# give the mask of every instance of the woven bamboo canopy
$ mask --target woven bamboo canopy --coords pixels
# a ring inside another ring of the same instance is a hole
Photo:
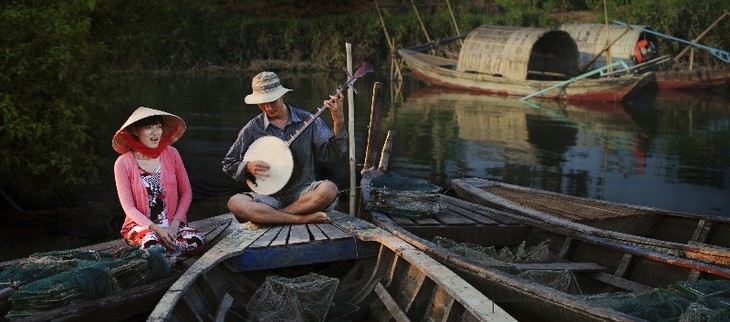
[[[658,46],[658,40],[655,35],[635,29],[631,29],[625,26],[615,25],[589,24],[564,24],[559,28],[568,32],[575,41],[578,47],[580,63],[582,64],[589,61],[596,55],[602,51],[605,46],[614,41],[610,48],[611,61],[623,60],[629,66],[633,65],[634,48],[639,40],[646,39]],[[599,59],[597,59],[593,65],[594,68],[599,68],[607,65],[607,55],[604,51]]]
[[[550,29],[498,26],[488,26],[484,25],[477,28],[468,34],[462,45],[456,71],[467,72],[484,73],[511,79],[521,80],[555,76],[562,78],[572,77],[578,74],[578,50],[574,41],[567,32],[556,29]]]

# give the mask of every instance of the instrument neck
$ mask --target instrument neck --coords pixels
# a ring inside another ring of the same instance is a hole
[[[319,107],[315,113],[311,115],[309,119],[307,119],[304,123],[286,142],[286,146],[291,146],[291,143],[303,133],[326,108],[324,104]]]

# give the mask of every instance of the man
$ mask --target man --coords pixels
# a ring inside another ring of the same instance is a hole
[[[294,165],[289,182],[279,191],[270,195],[248,192],[234,195],[229,200],[227,206],[240,222],[248,221],[265,224],[300,223],[317,223],[330,222],[325,212],[336,208],[338,188],[334,182],[327,180],[315,181],[315,162],[335,160],[342,157],[348,149],[347,134],[343,129],[344,123],[343,103],[344,95],[340,92],[323,102],[333,118],[333,129],[329,128],[320,117],[316,119],[290,144]],[[283,95],[292,90],[282,86],[277,75],[271,72],[261,72],[252,79],[252,94],[245,96],[245,103],[258,105],[262,113],[249,121],[240,131],[237,138],[222,161],[223,171],[237,181],[243,182],[252,176],[254,180],[267,178],[272,170],[267,162],[260,160],[243,161],[243,156],[254,141],[265,136],[275,136],[286,142],[313,114],[284,103]]]

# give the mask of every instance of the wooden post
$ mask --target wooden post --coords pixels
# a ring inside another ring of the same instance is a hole
[[[396,133],[397,132],[393,130],[389,130],[386,137],[381,153],[380,164],[377,170],[383,173],[387,170],[389,161],[390,153],[392,149],[392,144],[393,138]]]

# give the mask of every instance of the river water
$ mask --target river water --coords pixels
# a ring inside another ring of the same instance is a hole
[[[399,174],[428,180],[448,190],[450,180],[460,177],[477,177],[611,201],[644,205],[709,215],[730,216],[730,95],[728,91],[687,93],[683,92],[648,93],[625,103],[590,103],[522,102],[518,98],[490,96],[431,87],[408,74],[398,87],[384,71],[365,75],[356,85],[361,94],[354,96],[356,173],[360,172],[365,153],[373,83],[384,83],[384,101],[376,147],[380,152],[387,129],[396,131],[388,167]],[[118,94],[127,100],[118,109],[100,117],[108,133],[102,140],[111,141],[113,134],[135,108],[141,105],[161,109],[181,116],[187,123],[187,133],[175,145],[181,153],[191,179],[195,197],[193,218],[211,216],[225,210],[225,198],[243,188],[222,173],[220,163],[244,122],[261,112],[256,107],[243,103],[243,97],[250,92],[250,74],[235,76],[126,76]],[[295,90],[285,96],[285,102],[314,112],[345,78],[341,73],[295,74],[279,73],[283,84]],[[112,165],[117,155],[110,147],[104,154],[108,165],[97,183],[85,191],[83,197],[107,205],[114,218],[122,216],[114,189]],[[77,245],[59,237],[46,237],[35,243],[17,241],[2,255],[4,259],[28,255],[32,252]],[[343,192],[340,199],[347,205],[349,184],[349,164],[347,159],[321,167],[321,174],[336,181]],[[118,227],[111,223],[106,238],[117,238]],[[322,118],[331,125],[329,113],[325,111]],[[210,207],[204,200],[216,200]],[[35,235],[28,240],[40,240]]]

